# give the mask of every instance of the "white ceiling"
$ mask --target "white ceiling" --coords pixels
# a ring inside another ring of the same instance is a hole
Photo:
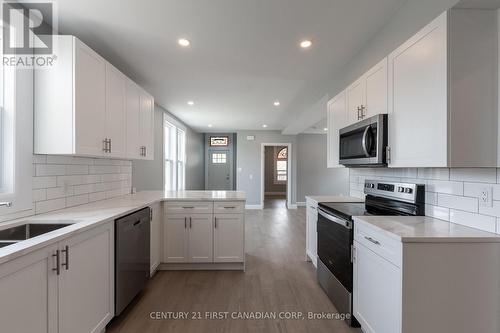
[[[327,119],[325,118],[314,124],[310,127],[303,131],[302,132],[302,133],[307,134],[327,134],[327,130],[324,129],[328,129],[327,124]]]
[[[192,127],[200,131],[259,129],[266,123],[269,129],[282,130],[286,125],[287,110],[297,96],[302,96],[308,87],[339,69],[374,35],[406,0],[152,0],[146,1],[130,0],[56,0],[60,33],[76,35],[155,96],[155,101]],[[298,44],[302,38],[310,38],[314,44],[309,50],[299,49]],[[176,42],[182,36],[193,42],[189,48],[180,48]],[[272,105],[277,98],[282,104],[277,108]],[[195,106],[187,106],[187,100],[194,100]],[[210,130],[207,124],[214,124]]]

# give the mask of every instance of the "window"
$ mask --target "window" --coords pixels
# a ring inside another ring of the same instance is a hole
[[[0,202],[10,206],[0,205],[0,215],[6,215],[26,210],[32,209],[32,170],[33,148],[33,71],[29,68],[18,68],[0,64]],[[16,38],[16,28],[9,31],[14,34],[13,39]],[[3,56],[2,42],[0,43],[0,52]],[[4,33],[0,28],[0,34]]]
[[[165,163],[164,167],[165,179],[165,185],[164,187],[166,191],[183,190],[185,189],[185,171],[186,157],[185,148],[186,144],[185,131],[177,126],[172,121],[164,120],[164,131]]]
[[[283,148],[281,148],[278,152],[276,156],[276,163],[275,178],[275,182],[278,183],[286,182],[287,180],[287,156],[288,154],[287,147]]]
[[[225,164],[227,161],[227,154],[225,153],[213,153],[212,156],[212,164]]]
[[[229,138],[226,136],[222,137],[210,137],[210,146],[228,146]]]

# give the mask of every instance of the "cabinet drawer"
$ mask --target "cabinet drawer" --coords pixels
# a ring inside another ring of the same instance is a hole
[[[382,257],[399,267],[401,267],[402,255],[402,243],[385,235],[383,232],[362,222],[355,220],[354,225],[354,239]]]
[[[165,215],[192,214],[207,214],[205,213],[211,214],[213,211],[213,202],[196,202],[167,202],[165,206]]]
[[[221,214],[228,213],[243,213],[244,211],[244,203],[242,202],[215,202],[214,205],[214,212],[217,213]]]

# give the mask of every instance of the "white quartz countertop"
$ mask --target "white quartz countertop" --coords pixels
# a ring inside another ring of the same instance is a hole
[[[315,201],[319,203],[324,202],[364,202],[364,200],[362,199],[348,196],[334,195],[329,196],[327,195],[309,195],[305,198]]]
[[[171,191],[167,192],[159,191],[145,191],[136,193],[60,210],[0,223],[0,230],[27,223],[72,223],[71,225],[6,247],[0,248],[0,264],[41,248],[78,233],[92,228],[104,223],[111,221],[158,202],[167,201],[246,201],[246,196],[244,192],[238,191]]]
[[[500,235],[472,228],[425,216],[360,216],[354,218],[354,224],[359,223],[363,223],[368,226],[375,228],[382,231],[388,236],[402,242],[430,242],[434,243],[457,242],[461,242],[465,243],[470,242],[500,242]]]

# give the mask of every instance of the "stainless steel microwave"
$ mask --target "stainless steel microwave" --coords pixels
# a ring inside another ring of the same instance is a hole
[[[388,132],[387,123],[387,114],[380,114],[363,120],[340,130],[339,135],[339,160],[340,164],[350,167],[379,167],[387,165],[386,158],[386,152]]]

